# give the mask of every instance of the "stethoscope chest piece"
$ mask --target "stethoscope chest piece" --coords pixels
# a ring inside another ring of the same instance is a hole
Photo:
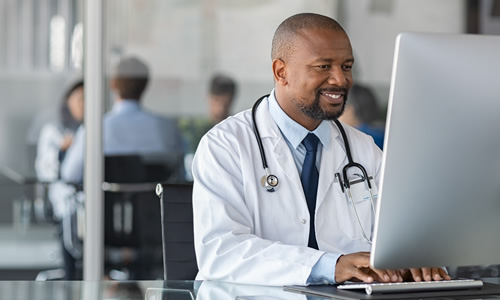
[[[262,176],[261,181],[262,186],[264,186],[268,192],[275,192],[278,186],[279,182],[277,176],[270,174],[268,175]]]

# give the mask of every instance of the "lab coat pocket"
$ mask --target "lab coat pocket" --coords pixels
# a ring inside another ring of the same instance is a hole
[[[357,180],[352,180],[350,183],[350,193],[351,197],[349,197],[349,193],[346,189],[345,197],[347,202],[348,211],[343,216],[347,219],[342,222],[346,227],[344,230],[349,238],[353,240],[366,239],[371,239],[373,228],[374,213],[375,209],[375,204],[378,194],[377,187],[370,176],[370,181],[372,189],[373,203],[372,203],[369,190],[365,181]]]

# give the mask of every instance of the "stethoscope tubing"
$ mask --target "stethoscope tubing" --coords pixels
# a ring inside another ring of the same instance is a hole
[[[268,171],[268,166],[267,161],[260,134],[257,126],[256,117],[256,111],[258,106],[262,101],[263,100],[269,96],[269,94],[261,97],[255,102],[252,108],[252,114],[253,130],[256,138],[260,153],[262,161],[263,168]]]
[[[343,182],[339,183],[345,188],[345,191],[349,200],[352,204],[360,227],[364,238],[371,244],[371,242],[363,227],[354,201],[353,201],[350,189],[350,184],[347,173],[348,169],[353,167],[358,169],[362,172],[364,180],[366,183],[370,196],[370,200],[373,213],[375,213],[373,195],[370,180],[365,168],[360,164],[353,161],[350,145],[345,131],[339,120],[333,120],[340,132],[345,146],[346,153],[348,160],[348,164],[345,165],[342,171]],[[257,100],[252,107],[252,114],[253,130],[255,135],[262,161],[262,165],[266,173],[265,186],[267,191],[274,192],[279,182],[277,177],[270,173],[261,137],[257,126],[256,117],[256,112],[257,108],[263,100],[270,95],[264,95]]]

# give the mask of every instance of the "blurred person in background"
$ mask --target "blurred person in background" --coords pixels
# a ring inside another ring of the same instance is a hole
[[[117,66],[110,83],[110,87],[115,95],[115,101],[112,109],[104,115],[103,126],[103,151],[105,155],[134,155],[165,154],[183,156],[182,136],[175,121],[171,119],[151,113],[143,109],[141,105],[141,98],[149,80],[149,70],[147,65],[136,57],[130,57],[121,60]],[[62,178],[68,182],[82,182],[83,178],[85,130],[82,125],[75,135],[75,141],[68,150],[67,156],[62,166],[61,173]]]
[[[63,256],[64,266],[64,279],[70,280],[75,279],[75,260],[65,247],[63,239],[62,222],[64,215],[69,209],[69,198],[76,194],[75,186],[67,184],[61,180],[60,173],[60,167],[64,160],[68,149],[72,144],[74,135],[78,127],[82,124],[84,115],[84,85],[83,80],[79,79],[72,82],[64,94],[61,105],[59,119],[47,123],[42,127],[38,141],[35,163],[35,168],[38,180],[45,183],[49,183],[48,192],[48,199],[52,206],[53,220],[56,222],[61,243],[61,251]]]
[[[231,77],[221,74],[217,74],[212,77],[210,84],[210,88],[208,97],[209,107],[209,118],[213,125],[217,124],[225,119],[230,115],[232,104],[233,104],[237,86],[235,81]]]
[[[346,103],[344,113],[339,118],[340,121],[344,122],[373,137],[376,144],[381,150],[383,148],[385,129],[384,122],[379,120],[380,112],[377,100],[372,90],[367,86],[359,84],[354,84],[349,93],[349,99]]]
[[[215,125],[227,118],[230,114],[236,93],[237,87],[236,81],[229,76],[217,73],[211,77],[207,97],[209,108],[209,112],[208,117],[184,118],[179,119],[179,126],[182,131],[183,136],[187,145],[187,153],[194,153],[201,138],[205,133]]]
[[[187,181],[192,181],[191,168],[192,159],[199,142],[205,133],[209,131],[212,127],[227,118],[230,114],[237,90],[237,84],[235,80],[229,76],[220,73],[216,73],[210,78],[209,89],[207,95],[207,99],[209,107],[209,114],[207,118],[183,118],[179,119],[178,123],[184,138],[186,150],[185,162],[186,178]]]
[[[84,85],[83,80],[79,79],[71,84],[65,93],[61,105],[59,119],[47,123],[42,127],[38,141],[35,163],[36,174],[39,181],[52,183],[49,189],[49,199],[53,207],[54,218],[59,221],[64,210],[65,203],[64,199],[68,192],[72,193],[74,189],[59,181],[60,177],[60,167],[65,158],[67,150],[72,143],[75,132],[82,123],[84,115]]]

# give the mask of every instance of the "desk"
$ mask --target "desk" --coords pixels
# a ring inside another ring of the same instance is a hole
[[[29,227],[23,230],[17,229],[10,226],[0,226],[0,280],[11,279],[34,279],[37,273],[42,270],[59,268],[63,265],[60,252],[60,244],[54,226],[49,225],[45,226],[38,225]]]
[[[261,300],[319,300],[320,298],[307,297],[303,295],[283,291],[281,287],[275,287],[244,285],[232,284],[214,281],[126,281],[122,282],[114,281],[48,281],[44,282],[28,281],[0,281],[0,300],[64,300],[68,299],[81,300],[119,299],[138,300],[185,300],[189,299],[204,300],[234,300],[236,296],[247,295],[265,295],[270,298]],[[484,279],[485,282],[500,284],[500,278]],[[498,295],[473,299],[500,299],[500,295]],[[442,299],[452,299],[447,297]]]

